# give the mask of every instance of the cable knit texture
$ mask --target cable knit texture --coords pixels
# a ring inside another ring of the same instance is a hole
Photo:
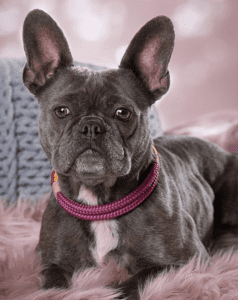
[[[33,95],[26,89],[22,82],[22,71],[25,63],[25,59],[0,59],[0,195],[1,199],[8,198],[11,202],[15,201],[20,197],[27,197],[31,196],[36,199],[51,190],[50,184],[51,166],[46,157],[39,142],[38,131],[38,106],[37,101]],[[162,135],[160,122],[154,107],[153,106],[149,114],[151,134],[153,138]],[[75,63],[77,65],[95,70],[100,70],[104,68],[90,64]]]

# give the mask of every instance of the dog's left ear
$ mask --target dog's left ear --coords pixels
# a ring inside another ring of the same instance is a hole
[[[153,19],[144,25],[134,37],[128,47],[121,61],[120,68],[131,69],[136,76],[140,78],[144,85],[154,96],[154,101],[158,99],[169,90],[170,78],[167,67],[173,50],[175,33],[174,32],[173,25],[170,19],[164,16],[160,16]]]
[[[67,67],[73,65],[73,59],[66,39],[62,31],[57,24],[48,14],[41,10],[35,9],[28,14],[24,22],[23,29],[23,35],[24,49],[26,54],[27,60],[23,73],[23,81],[25,85],[33,94],[37,94],[55,74],[58,69]]]

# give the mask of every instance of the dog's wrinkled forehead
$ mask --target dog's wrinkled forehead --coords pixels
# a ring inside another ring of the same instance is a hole
[[[70,100],[79,102],[85,107],[105,110],[111,108],[115,105],[120,105],[133,106],[135,110],[139,109],[143,109],[143,106],[147,107],[143,101],[138,101],[143,98],[143,94],[138,88],[136,89],[134,81],[129,82],[131,75],[124,71],[113,70],[95,71],[86,68],[74,67],[66,72],[61,73],[51,86],[42,93],[41,100],[52,105],[56,102],[59,103],[65,100],[70,101]],[[135,92],[137,96],[135,101]]]

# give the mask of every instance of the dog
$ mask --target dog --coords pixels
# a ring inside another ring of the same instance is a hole
[[[171,20],[164,16],[156,17],[144,25],[133,38],[126,51],[118,68],[96,72],[83,68],[74,67],[71,53],[63,33],[54,20],[42,10],[33,10],[26,17],[23,28],[23,40],[27,61],[23,71],[23,82],[30,92],[34,94],[38,101],[40,113],[39,118],[39,136],[42,147],[54,170],[52,177],[52,191],[43,217],[39,243],[36,249],[41,262],[42,289],[70,287],[72,274],[91,267],[100,266],[112,259],[120,266],[125,267],[131,277],[118,285],[116,290],[121,292],[121,297],[134,300],[140,297],[139,288],[144,286],[148,279],[171,267],[176,269],[186,264],[193,256],[205,262],[209,258],[211,241],[215,241],[221,232],[238,227],[238,157],[225,151],[213,143],[192,137],[172,136],[162,136],[152,141],[148,125],[148,111],[152,104],[163,96],[169,89],[170,81],[168,66],[174,46],[175,33]]]

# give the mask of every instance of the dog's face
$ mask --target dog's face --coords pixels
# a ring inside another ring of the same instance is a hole
[[[134,102],[130,93],[131,86],[127,87],[126,92],[121,89],[121,85],[126,87],[130,77],[127,72],[121,71],[119,75],[116,71],[96,73],[90,70],[74,69],[70,69],[63,74],[59,74],[58,79],[51,84],[46,90],[42,92],[39,104],[40,108],[40,118],[39,123],[40,141],[52,165],[58,173],[65,174],[70,174],[87,185],[94,185],[104,182],[109,186],[113,185],[117,177],[126,175],[131,171],[132,165],[132,157],[137,148],[146,148],[148,141],[149,133],[148,126],[137,126],[141,124],[147,125],[147,114],[145,113],[148,107],[140,107],[138,103]],[[137,92],[138,99],[142,97],[141,93]]]
[[[90,186],[103,182],[108,186],[112,186],[118,177],[126,175],[139,169],[144,156],[150,145],[150,136],[147,113],[149,107],[169,89],[169,74],[167,68],[173,48],[174,38],[174,33],[171,21],[165,17],[158,17],[147,23],[135,36],[122,59],[119,69],[94,72],[87,69],[75,68],[67,42],[61,30],[50,16],[39,10],[34,10],[28,14],[24,24],[23,35],[24,44],[27,60],[23,75],[23,82],[38,100],[40,111],[39,126],[40,142],[51,164],[58,173],[72,177]]]

